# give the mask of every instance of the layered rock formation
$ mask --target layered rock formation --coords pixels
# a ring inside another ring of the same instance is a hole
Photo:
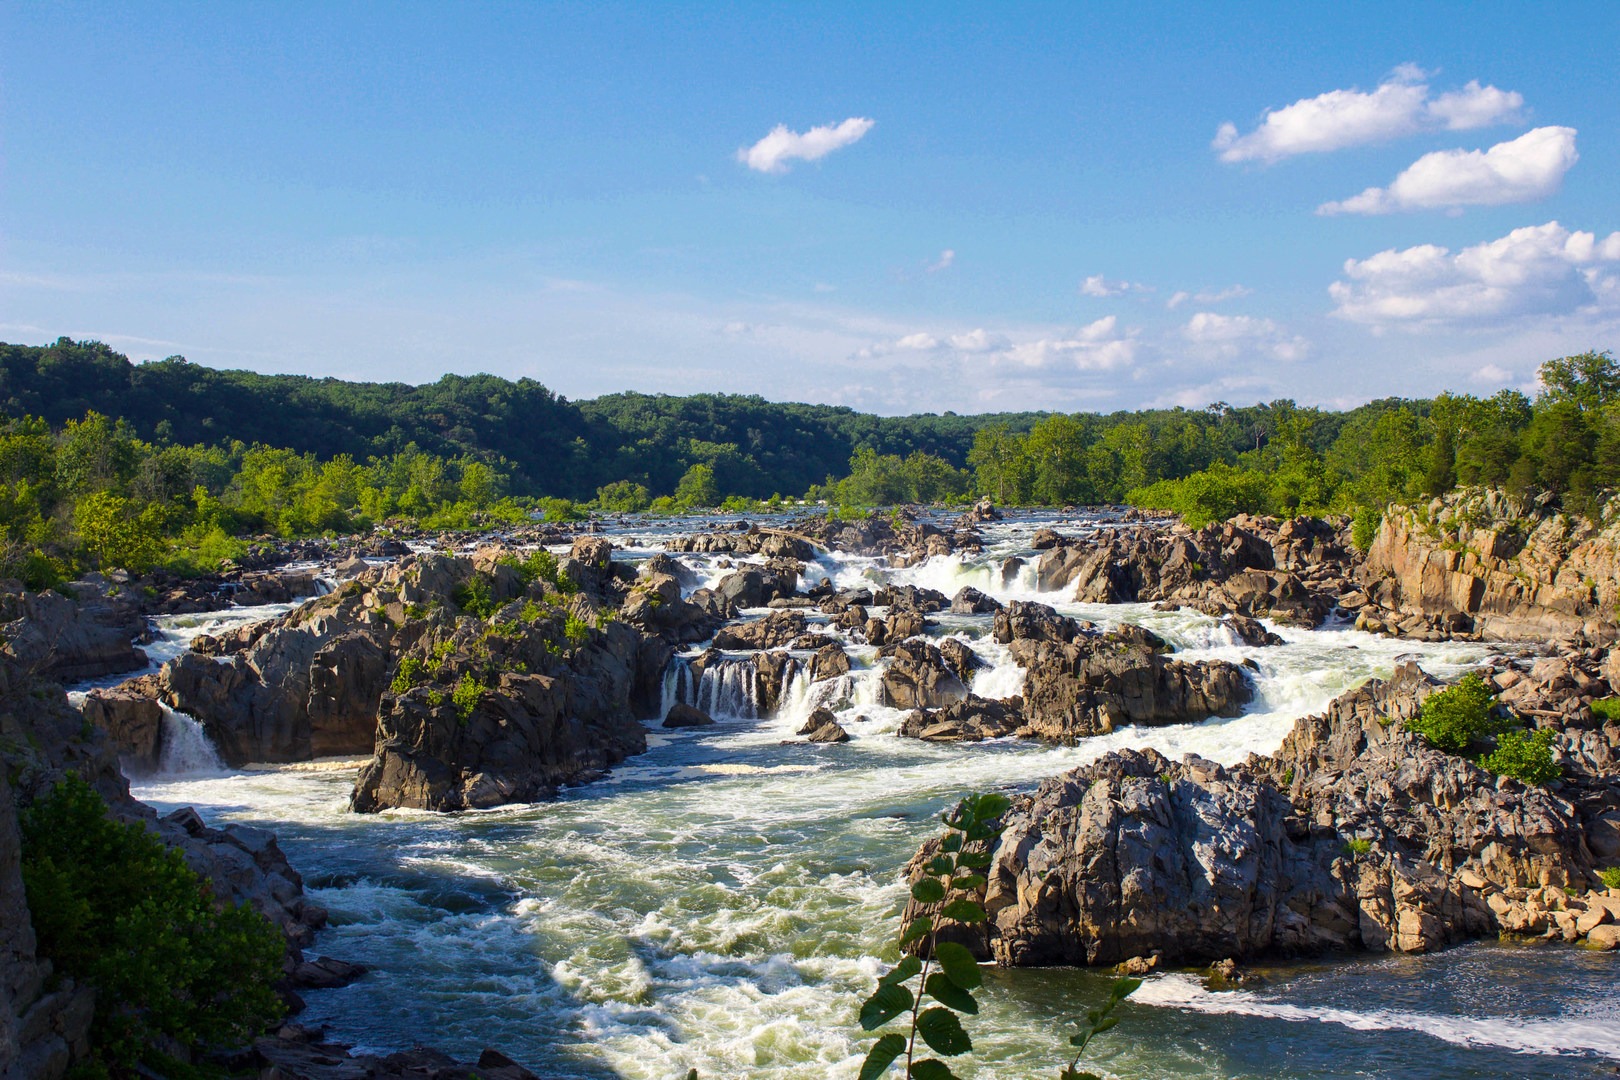
[[[1374,681],[1337,699],[1324,714],[1299,721],[1277,754],[1228,769],[1196,758],[1173,764],[1152,751],[1111,753],[1094,764],[1045,781],[1034,795],[1014,800],[980,896],[991,918],[985,937],[967,943],[1004,965],[1111,964],[1145,956],[1172,963],[1327,951],[1422,951],[1493,933],[1582,938],[1606,948],[1620,914],[1620,892],[1602,893],[1589,840],[1613,807],[1613,754],[1620,745],[1620,724],[1560,735],[1567,780],[1547,790],[1493,777],[1470,761],[1437,751],[1401,727],[1437,684],[1409,663],[1387,681]]]
[[[1544,640],[1582,635],[1594,642],[1611,642],[1620,637],[1620,520],[1603,525],[1559,512],[1546,497],[1528,503],[1500,492],[1475,490],[1453,493],[1419,508],[1392,507],[1385,515],[1359,575],[1362,591],[1345,606],[1359,609],[1358,626],[1422,637],[1441,637],[1472,633],[1490,640]]]

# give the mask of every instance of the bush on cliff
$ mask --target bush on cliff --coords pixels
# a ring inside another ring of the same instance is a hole
[[[23,873],[40,955],[50,958],[58,971],[97,989],[91,1038],[97,1066],[119,1075],[163,1057],[163,1048],[241,1043],[279,1017],[283,1007],[272,986],[280,974],[284,945],[282,934],[251,906],[217,904],[207,883],[143,826],[110,820],[100,795],[73,775],[22,813]]]
[[[1424,701],[1419,716],[1406,722],[1405,728],[1421,735],[1435,748],[1454,754],[1464,754],[1510,726],[1494,715],[1494,696],[1480,675],[1470,672],[1455,684],[1431,695]]]
[[[1531,732],[1507,731],[1498,736],[1496,748],[1480,760],[1480,765],[1495,774],[1511,776],[1527,784],[1544,785],[1562,777],[1562,769],[1553,759],[1552,749],[1556,736],[1552,730],[1543,728]]]

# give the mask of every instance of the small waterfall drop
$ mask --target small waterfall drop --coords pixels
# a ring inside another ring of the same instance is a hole
[[[158,767],[158,774],[166,776],[181,776],[199,774],[216,774],[228,771],[199,721],[186,714],[178,712],[165,705],[161,705],[163,715]]]
[[[660,707],[664,716],[677,703],[692,705],[716,719],[761,719],[757,667],[752,659],[722,659],[706,665],[695,679],[690,661],[681,657],[674,657],[666,668],[662,682]]]

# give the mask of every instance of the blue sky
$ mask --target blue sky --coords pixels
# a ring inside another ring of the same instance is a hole
[[[892,412],[1123,408],[1279,398],[1344,406],[1375,397],[1529,385],[1542,359],[1588,348],[1620,348],[1620,4],[1118,5],[934,5],[920,12],[880,5],[168,5],[12,4],[0,7],[0,341],[96,337],[141,360],[179,353],[209,365],[420,383],[448,371],[532,377],[575,399],[619,390],[744,392]]]

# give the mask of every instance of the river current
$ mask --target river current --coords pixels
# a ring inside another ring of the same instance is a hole
[[[177,751],[158,776],[134,778],[134,794],[162,810],[192,804],[212,823],[241,822],[271,829],[332,920],[312,951],[366,964],[372,973],[346,988],[309,992],[303,1024],[330,1024],[332,1036],[379,1053],[423,1043],[469,1058],[492,1045],[549,1078],[678,1080],[694,1067],[703,1078],[853,1078],[871,1040],[854,1021],[859,1002],[897,955],[894,939],[905,894],[898,872],[950,803],[972,790],[1019,791],[1118,747],[1154,747],[1174,759],[1189,751],[1227,764],[1276,749],[1296,718],[1410,655],[1435,675],[1453,676],[1487,655],[1480,645],[1400,642],[1339,628],[1305,631],[1275,626],[1285,645],[1244,647],[1208,616],[1129,605],[1081,605],[1034,591],[1030,568],[1003,581],[1003,560],[1029,554],[1029,538],[1040,524],[1075,533],[1098,523],[1045,517],[987,526],[984,555],[939,557],[905,570],[884,569],[878,560],[826,555],[808,581],[918,583],[950,594],[969,584],[1000,599],[1036,599],[1097,623],[1138,622],[1170,640],[1185,658],[1254,659],[1257,700],[1243,716],[1169,728],[1127,728],[1068,749],[1008,740],[969,746],[933,745],[894,736],[902,714],[881,704],[873,649],[851,648],[854,672],[830,683],[793,682],[777,715],[758,719],[745,685],[709,688],[721,720],[714,727],[668,733],[648,717],[649,751],[553,802],[450,816],[404,811],[354,816],[345,809],[358,761],[229,771],[221,768],[190,718],[171,716]],[[1154,974],[1122,1009],[1120,1026],[1094,1042],[1089,1068],[1123,1077],[1612,1077],[1620,1064],[1620,997],[1616,956],[1561,947],[1479,943],[1436,954],[1253,967],[1242,991],[1212,992],[1193,973]],[[966,1022],[976,1049],[957,1069],[966,1079],[1056,1076],[1076,1017],[1107,993],[1108,975],[1083,970],[987,970],[981,1013]],[[1018,693],[1022,673],[988,636],[990,618],[941,616],[933,634],[962,636],[987,662],[973,689],[992,698]],[[277,614],[286,606],[165,619],[156,655],[171,655],[200,630]],[[812,746],[793,734],[816,705],[834,707],[853,741]],[[615,538],[634,561],[660,550],[671,527],[644,523]],[[718,580],[720,555],[679,555],[700,583]],[[672,673],[665,698],[682,693]]]

